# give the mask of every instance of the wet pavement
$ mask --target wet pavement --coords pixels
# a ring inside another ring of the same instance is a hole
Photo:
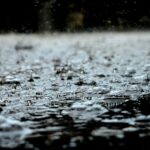
[[[88,33],[62,34],[16,35],[12,34],[6,35],[0,35],[0,149],[7,149],[82,149],[87,148],[104,149],[126,149],[128,148],[145,149],[150,146],[150,53],[150,32],[126,32],[124,33]]]

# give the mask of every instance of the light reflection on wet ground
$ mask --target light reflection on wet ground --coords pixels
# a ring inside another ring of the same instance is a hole
[[[64,145],[60,145],[61,148],[78,147],[77,140],[81,144],[83,141],[88,143],[87,138],[92,137],[93,141],[96,141],[98,137],[114,137],[120,139],[125,139],[129,131],[145,137],[149,137],[149,126],[150,120],[149,114],[150,106],[150,51],[150,34],[142,32],[136,33],[93,33],[71,34],[32,35],[1,35],[0,38],[0,124],[0,147],[15,147],[22,144],[26,148],[33,148],[36,144],[31,140],[48,135],[46,146],[56,148],[51,142],[59,140],[61,141],[63,136],[67,136],[70,140]],[[85,130],[88,130],[86,137]],[[144,130],[140,128],[144,125]],[[93,127],[92,122],[96,123]],[[87,127],[90,123],[90,128]]]

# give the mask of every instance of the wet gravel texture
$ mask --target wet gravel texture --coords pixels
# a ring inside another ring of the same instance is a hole
[[[6,35],[0,35],[0,148],[3,149],[58,149],[82,149],[86,148],[105,149],[125,149],[129,148],[144,149],[150,148],[150,55],[150,32],[127,32],[125,33],[92,33],[29,35],[16,35],[12,34]]]

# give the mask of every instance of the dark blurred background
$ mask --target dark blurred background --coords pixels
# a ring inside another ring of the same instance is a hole
[[[150,8],[148,0],[0,0],[0,32],[31,32],[54,31],[82,31],[87,30],[91,31],[96,30],[116,30],[145,29],[150,29]]]

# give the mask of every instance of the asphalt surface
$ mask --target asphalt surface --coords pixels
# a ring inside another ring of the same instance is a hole
[[[150,32],[124,32],[120,33],[114,32],[100,33],[82,33],[66,34],[62,33],[50,34],[25,35],[15,34],[0,35],[0,148],[3,149],[56,149],[81,149],[95,146],[98,150],[99,145],[103,149],[125,149],[129,148],[144,149],[148,146],[150,148],[149,141],[150,143]]]

